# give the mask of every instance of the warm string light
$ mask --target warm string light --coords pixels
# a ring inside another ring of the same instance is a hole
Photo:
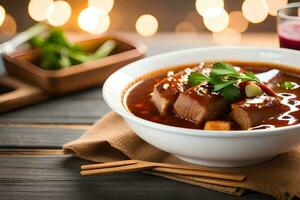
[[[267,5],[265,0],[245,0],[242,5],[242,11],[244,16],[249,22],[254,23],[259,23],[263,21],[267,18],[268,14],[268,12]]]
[[[277,10],[282,7],[286,5],[288,2],[288,0],[265,0],[267,5],[268,13],[273,16],[276,16],[277,14]]]
[[[6,13],[6,12],[3,6],[0,5],[0,27],[2,25],[5,19]]]
[[[222,0],[196,0],[195,4],[197,12],[202,16],[205,17],[210,10],[216,8],[224,8],[224,1]]]
[[[53,4],[53,0],[30,0],[30,1],[28,5],[28,12],[31,18],[36,21],[43,21],[48,19],[49,15],[49,9],[52,4]]]
[[[83,29],[83,30],[93,34],[99,34],[107,31],[110,25],[110,18],[108,14],[112,9],[114,5],[114,0],[88,0],[88,7],[81,11],[79,15],[77,20],[78,20],[79,27]]]
[[[17,30],[17,27],[15,19],[10,15],[8,14],[6,14],[5,19],[0,28],[0,33],[5,34],[3,35],[7,35],[9,36],[15,34]]]
[[[197,12],[203,17],[203,21],[206,28],[211,31],[214,32],[219,32],[224,30],[227,26],[229,22],[229,17],[227,12],[224,8],[224,1],[222,0],[212,0],[208,1],[206,0],[196,0],[195,5]]]
[[[208,29],[213,32],[220,32],[224,30],[225,30],[229,23],[229,16],[227,12],[222,8],[217,7],[217,8],[210,9],[206,14],[206,15],[203,20],[206,27]]]
[[[81,11],[78,17],[78,23],[81,28],[86,31],[92,33],[97,34],[105,32],[109,28],[110,24],[110,19],[108,15],[103,10],[93,7],[88,7],[90,8],[85,8],[85,9]]]
[[[238,11],[232,11],[229,15],[224,8],[224,0],[196,0],[195,3],[196,10],[199,15],[203,17],[203,21],[206,28],[215,33],[217,32],[221,34],[214,34],[214,38],[230,34],[238,36],[234,32],[241,33],[247,30],[248,26],[248,21],[252,23],[259,23],[265,20],[269,14],[273,16],[277,16],[277,10],[287,4],[289,0],[244,0],[242,7],[242,12]],[[84,30],[91,33],[103,33],[110,27],[110,19],[108,14],[112,9],[114,5],[114,0],[88,0],[88,8],[81,11],[78,17],[78,25]],[[47,20],[52,26],[60,26],[66,23],[69,19],[71,15],[71,6],[66,1],[60,0],[56,1],[50,0],[30,0],[28,7],[29,16],[37,21],[43,21]],[[155,34],[158,29],[158,21],[153,15],[143,15],[138,18],[135,26],[138,33],[144,36],[150,36]],[[196,23],[185,20],[176,25],[175,32],[197,32]],[[5,17],[5,9],[0,5],[0,26],[3,22]],[[298,14],[300,17],[300,9],[298,9]]]
[[[64,24],[70,19],[72,10],[71,11],[71,6],[65,1],[58,0],[60,1],[55,1],[49,8],[49,10],[48,23],[52,25],[53,26],[60,26]]]
[[[154,16],[149,14],[146,14],[141,16],[137,19],[135,27],[136,27],[136,30],[140,35],[145,36],[151,36],[155,34],[157,32],[158,28],[158,21]]]
[[[47,20],[50,25],[55,26],[61,26],[63,25],[70,19],[72,11],[70,4],[68,2],[61,0],[56,1],[50,0],[30,0],[29,4],[28,5],[28,10],[30,17],[36,21],[45,21]]]
[[[106,13],[109,13],[112,9],[114,5],[114,0],[88,0],[88,7],[92,7],[97,8],[102,10]]]

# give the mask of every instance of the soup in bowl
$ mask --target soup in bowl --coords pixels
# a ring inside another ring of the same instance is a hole
[[[253,164],[268,160],[279,154],[290,150],[300,143],[300,90],[299,86],[300,82],[300,52],[283,49],[263,49],[244,47],[211,47],[173,52],[143,59],[128,65],[111,75],[104,84],[103,95],[106,102],[114,111],[121,115],[136,134],[148,143],[185,161],[201,165],[225,167],[241,166]]]

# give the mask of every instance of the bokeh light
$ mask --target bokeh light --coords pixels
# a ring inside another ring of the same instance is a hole
[[[107,31],[110,25],[110,19],[108,15],[106,14],[104,14],[99,17],[99,22],[95,28],[96,29],[91,30],[90,33],[97,34],[103,33]]]
[[[114,0],[88,0],[88,7],[93,7],[101,9],[105,12],[108,13],[111,11],[114,5]]]
[[[230,28],[237,31],[238,32],[243,32],[247,30],[249,22],[248,24],[248,22],[244,17],[242,13],[243,12],[237,11],[232,11],[229,15],[229,23],[228,28]]]
[[[244,16],[249,22],[254,23],[259,23],[263,21],[267,18],[268,14],[267,4],[266,4],[265,0],[245,0],[242,5],[242,11]]]
[[[3,6],[0,5],[0,27],[2,25],[5,19],[6,13],[5,8],[4,10]]]
[[[78,23],[81,28],[85,31],[96,34],[106,32],[110,25],[110,19],[108,15],[102,10],[94,7],[90,7],[81,11],[78,17]]]
[[[149,14],[146,14],[141,16],[137,19],[135,27],[136,27],[136,30],[140,35],[145,36],[151,36],[155,34],[157,32],[158,28],[158,21],[154,16]]]
[[[43,21],[47,19],[49,15],[49,9],[52,4],[53,4],[53,0],[30,0],[29,4],[28,5],[28,11],[31,18],[36,21]]]
[[[49,11],[50,13],[48,19],[49,24],[50,24],[53,26],[60,26],[64,24],[70,19],[72,10],[71,7],[68,2],[59,0],[60,1],[56,1],[50,6]]]
[[[228,26],[229,22],[229,16],[227,12],[224,9],[220,8],[219,8],[210,9],[210,10],[204,18],[204,24],[208,30],[215,32],[220,32],[222,31]]]
[[[202,16],[205,17],[208,11],[215,8],[224,8],[224,1],[222,0],[196,0],[195,4],[197,12]]]
[[[230,45],[239,44],[241,40],[241,33],[235,30],[230,28],[226,28],[224,31],[220,32],[214,32],[213,35],[213,40],[216,44],[223,45]]]
[[[268,13],[271,15],[276,16],[277,14],[277,10],[280,8],[284,6],[288,3],[288,0],[265,0],[267,5]]]
[[[1,33],[8,36],[12,35],[16,33],[17,29],[16,21],[15,20],[11,15],[7,14],[5,17],[5,21],[4,19],[2,26],[0,28],[0,33]]]
[[[179,23],[178,23],[175,28],[175,33],[195,33],[197,32],[196,28],[191,22],[187,21],[183,21]]]

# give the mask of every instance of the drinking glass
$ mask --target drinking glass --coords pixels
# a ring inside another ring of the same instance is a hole
[[[295,2],[297,3],[291,3],[282,8],[278,10],[277,25],[277,31],[279,38],[280,43],[280,47],[284,48],[288,48],[298,50],[300,50],[300,2]]]

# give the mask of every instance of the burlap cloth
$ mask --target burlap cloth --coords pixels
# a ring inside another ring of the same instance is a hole
[[[103,162],[128,159],[128,158],[148,161],[175,163],[184,163],[173,156],[154,147],[148,144],[137,136],[127,125],[122,118],[115,113],[111,112],[105,116],[95,124],[77,140],[65,144],[63,148],[66,154],[73,154],[84,159],[96,162]],[[212,184],[207,184],[196,181],[187,180],[179,176],[149,172],[148,173],[183,182],[222,192],[238,195],[243,194],[245,190],[251,190],[271,195],[278,199],[291,199],[296,196],[300,199],[300,146],[293,151],[283,154],[270,161],[260,164],[248,167],[230,168],[208,168],[212,170],[244,174],[247,176],[246,181],[233,185],[223,186]]]

